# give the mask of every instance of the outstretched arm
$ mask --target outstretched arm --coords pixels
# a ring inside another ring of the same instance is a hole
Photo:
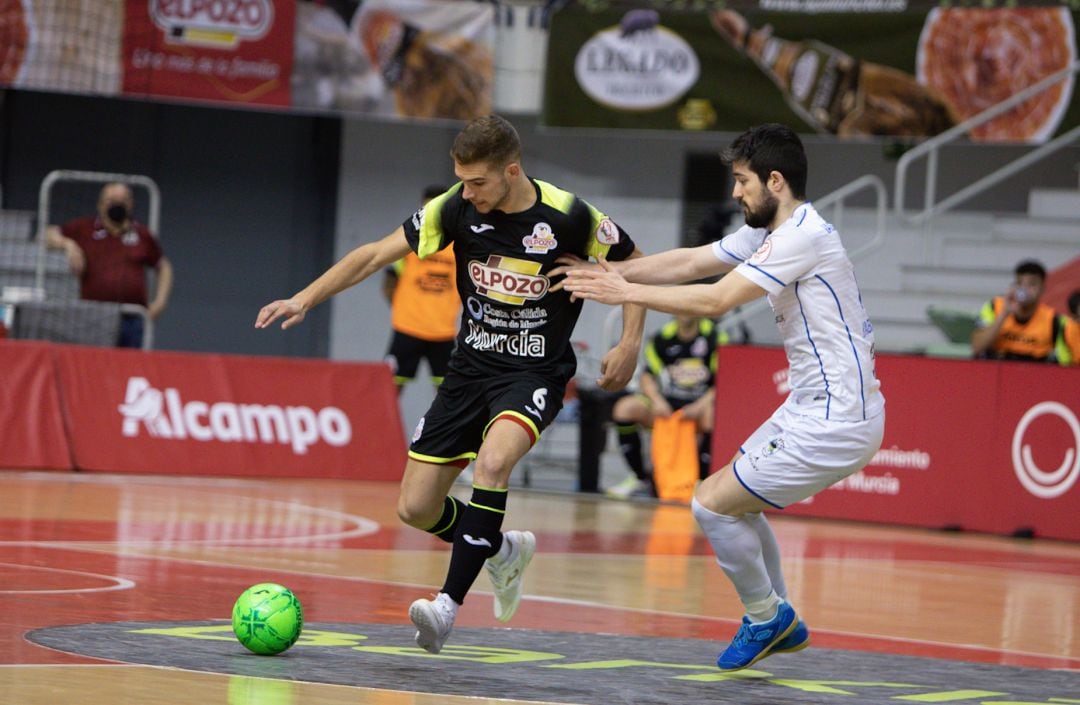
[[[703,245],[695,248],[679,248],[641,257],[629,259],[620,262],[608,263],[628,281],[645,284],[678,284],[717,275],[731,270],[733,266],[718,259],[712,251],[712,245]],[[556,260],[562,265],[549,272],[554,277],[565,274],[572,269],[578,270],[589,269],[600,271],[599,265],[586,262],[576,257],[564,255]],[[553,289],[562,288],[566,281],[560,281]]]
[[[271,302],[260,310],[255,324],[255,328],[265,328],[280,318],[284,318],[281,328],[287,329],[301,322],[308,310],[343,290],[357,284],[408,253],[410,249],[403,227],[399,226],[394,232],[377,241],[359,246],[350,252],[300,292],[288,299]]]
[[[707,284],[661,287],[629,282],[605,260],[599,262],[602,271],[575,269],[569,271],[563,287],[572,294],[574,299],[589,299],[608,304],[633,303],[661,312],[708,317],[719,317],[732,309],[767,294],[766,290],[736,272],[732,272],[715,283]],[[645,261],[647,257],[635,261]]]

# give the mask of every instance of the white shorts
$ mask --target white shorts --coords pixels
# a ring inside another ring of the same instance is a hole
[[[746,489],[763,501],[776,508],[782,508],[812,496],[863,468],[872,458],[882,443],[885,417],[884,412],[864,421],[833,421],[794,413],[785,406],[781,407],[748,438],[739,449],[744,454],[734,462],[735,475]]]

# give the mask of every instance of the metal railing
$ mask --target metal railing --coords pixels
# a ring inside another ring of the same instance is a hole
[[[925,224],[934,216],[950,209],[1080,138],[1080,126],[1075,127],[1008,164],[966,186],[936,203],[937,177],[940,148],[968,134],[970,130],[978,127],[1034,96],[1072,77],[1080,71],[1080,61],[1075,61],[1070,66],[1041,80],[997,104],[907,151],[898,160],[895,173],[895,212],[900,219],[914,225]],[[927,161],[923,209],[908,216],[905,205],[907,172],[912,162],[925,156]]]
[[[160,234],[160,190],[155,181],[147,176],[99,172],[91,172],[72,170],[54,170],[44,178],[39,189],[39,198],[37,224],[38,254],[35,271],[35,290],[45,293],[45,285],[47,242],[46,229],[51,225],[50,216],[53,189],[59,182],[79,182],[105,185],[116,182],[146,189],[149,196],[147,216],[147,226],[156,237]],[[142,316],[144,322],[143,349],[152,349],[154,334],[154,322],[145,306],[134,304],[121,304],[122,313]]]

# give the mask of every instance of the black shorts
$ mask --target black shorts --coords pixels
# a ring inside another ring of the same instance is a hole
[[[455,343],[453,339],[445,341],[429,341],[417,338],[398,331],[394,331],[385,360],[391,366],[395,384],[404,384],[415,378],[421,359],[427,360],[431,376],[438,381],[446,375],[448,365]]]
[[[555,418],[562,407],[567,380],[561,377],[547,377],[532,373],[511,373],[478,378],[456,374],[449,375],[440,387],[431,406],[421,419],[413,435],[409,451],[409,458],[436,464],[453,464],[463,467],[475,458],[490,424],[498,417],[507,418],[520,424],[530,434],[533,444],[542,432]]]

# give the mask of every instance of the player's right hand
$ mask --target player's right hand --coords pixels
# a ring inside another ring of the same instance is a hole
[[[287,329],[303,321],[306,314],[306,308],[298,301],[294,299],[277,300],[261,308],[254,326],[259,329],[268,327],[273,322],[284,317],[281,328]]]

